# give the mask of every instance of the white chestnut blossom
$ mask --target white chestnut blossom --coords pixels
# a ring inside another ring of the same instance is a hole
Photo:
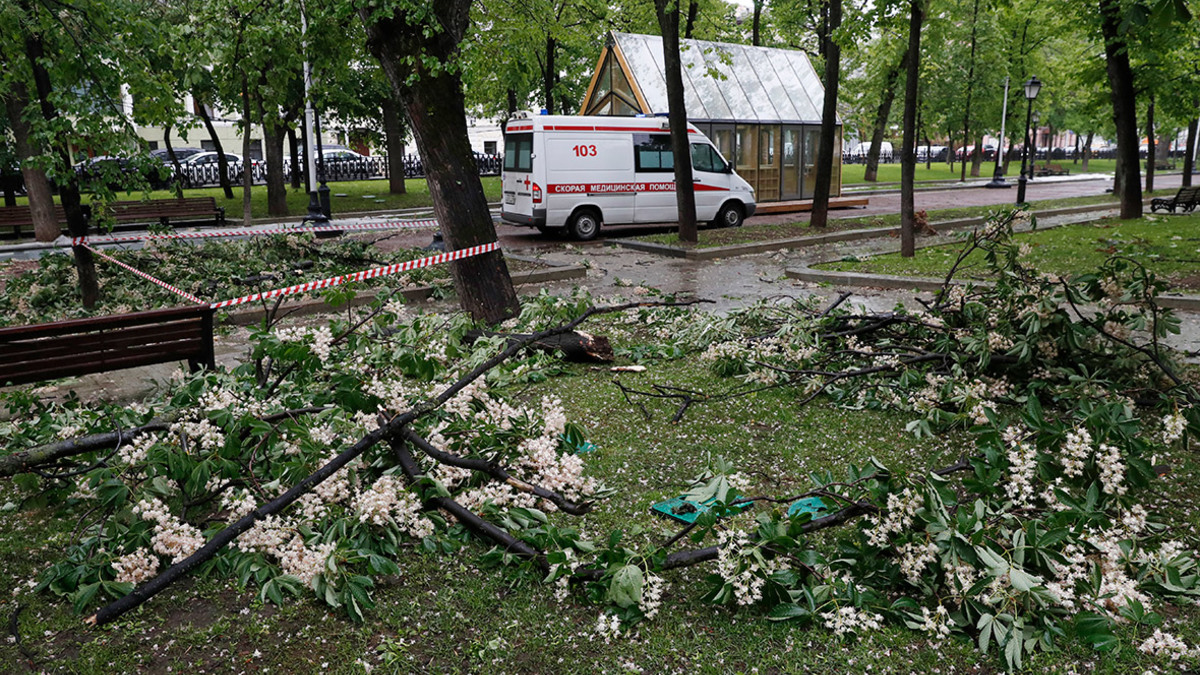
[[[1092,437],[1086,428],[1078,428],[1067,433],[1067,439],[1063,447],[1061,461],[1064,468],[1064,475],[1071,477],[1077,477],[1082,476],[1085,464],[1092,455]]]
[[[158,558],[144,548],[140,548],[111,562],[111,566],[116,573],[116,581],[120,583],[127,583],[138,584],[155,576],[158,570],[160,562]]]
[[[1182,437],[1187,427],[1187,419],[1180,413],[1177,412],[1163,417],[1162,422],[1163,429],[1162,436],[1163,442],[1169,445]]]
[[[882,616],[864,610],[860,610],[852,606],[844,606],[824,614],[824,626],[829,629],[838,637],[842,637],[849,633],[858,633],[867,630],[878,630],[881,626]]]

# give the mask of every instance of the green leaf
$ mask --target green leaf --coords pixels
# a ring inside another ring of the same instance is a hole
[[[95,582],[82,587],[75,593],[73,605],[75,613],[83,613],[87,606],[95,596],[99,590],[101,586],[100,582]]]
[[[806,622],[812,618],[812,613],[808,608],[798,604],[792,603],[782,603],[772,608],[768,614],[768,619],[772,621],[801,620],[799,621]]]
[[[642,599],[643,585],[643,574],[641,569],[634,565],[626,565],[617,571],[614,575],[605,600],[622,608],[627,608],[639,605]]]

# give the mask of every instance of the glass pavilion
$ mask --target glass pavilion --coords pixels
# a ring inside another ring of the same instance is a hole
[[[758,202],[811,199],[815,183],[815,156],[819,137],[824,88],[806,55],[801,51],[681,39],[684,92],[689,121],[710,138],[725,157],[734,163],[737,173],[755,187]],[[665,114],[668,109],[661,37],[612,32],[603,51],[585,97],[581,114],[627,116]],[[839,119],[835,132],[832,196],[841,195],[841,125]]]

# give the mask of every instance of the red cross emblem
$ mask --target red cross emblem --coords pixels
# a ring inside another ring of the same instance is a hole
[[[530,178],[527,176],[523,183],[526,188],[529,189],[531,182]]]

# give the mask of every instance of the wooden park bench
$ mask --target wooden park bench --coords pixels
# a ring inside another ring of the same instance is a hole
[[[1177,208],[1180,213],[1191,213],[1200,202],[1200,186],[1189,186],[1181,187],[1174,197],[1168,198],[1153,198],[1151,202],[1151,211],[1155,212],[1161,209],[1175,214]]]
[[[196,222],[211,221],[216,225],[222,225],[226,223],[225,208],[217,206],[215,198],[209,196],[142,201],[123,201],[113,202],[106,211],[105,215],[113,219],[117,224],[140,223],[158,223],[165,226],[186,222]]]
[[[0,207],[0,238],[8,238],[17,239],[21,237],[23,229],[31,237],[33,233],[33,221],[31,209],[28,205],[14,206]],[[54,204],[55,219],[59,223],[66,223],[64,208],[59,204]]]
[[[1044,164],[1046,165],[1035,166],[1034,175],[1041,177],[1052,176],[1069,175],[1069,169],[1059,164]]]
[[[80,319],[41,324],[0,328],[0,386],[25,384],[61,378],[186,359],[192,372],[202,367],[215,368],[213,341],[213,312],[206,304],[185,307]]]

